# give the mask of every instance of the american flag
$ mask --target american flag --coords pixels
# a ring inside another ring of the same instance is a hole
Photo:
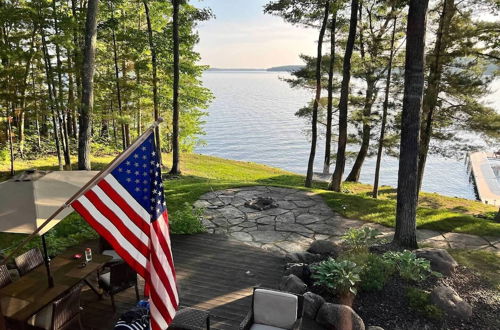
[[[151,329],[166,329],[171,322],[176,312],[179,300],[176,288],[176,280],[169,235],[168,216],[164,195],[159,157],[156,150],[153,130],[145,133],[126,151],[114,161],[106,172],[92,184],[84,194],[74,201],[71,205],[95,230],[109,242],[120,256],[140,275],[145,279],[149,295],[151,322]]]

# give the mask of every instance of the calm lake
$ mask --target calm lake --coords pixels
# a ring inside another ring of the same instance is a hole
[[[309,125],[305,120],[296,117],[294,113],[312,99],[310,91],[292,89],[278,78],[288,73],[260,72],[209,71],[204,74],[203,79],[205,86],[213,92],[215,99],[209,108],[205,126],[206,135],[202,138],[207,142],[206,146],[198,147],[195,152],[231,159],[260,163],[298,173],[305,174],[310,146],[306,130]],[[474,186],[470,183],[464,160],[446,159],[432,155],[428,158],[423,185],[423,191],[440,193],[444,195],[475,199]],[[397,186],[398,159],[384,156],[381,168],[381,185]],[[363,166],[360,181],[365,183],[373,184],[375,159],[368,159]],[[315,171],[322,171],[322,162],[324,155],[324,139],[320,140],[317,148]],[[347,164],[346,175],[350,169],[351,164]]]

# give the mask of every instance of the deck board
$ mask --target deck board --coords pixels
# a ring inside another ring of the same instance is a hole
[[[283,258],[258,248],[251,247],[242,243],[231,241],[221,236],[205,234],[186,236],[172,236],[172,247],[177,276],[181,305],[197,308],[209,311],[211,315],[211,328],[221,330],[238,329],[239,324],[246,314],[251,301],[250,297],[254,286],[260,286],[273,288],[277,287],[283,268]],[[93,292],[86,288],[82,294],[82,319],[85,329],[94,330],[105,330],[112,329],[114,324],[121,313],[135,305],[135,294],[133,288],[114,296],[118,311],[115,315],[112,310],[109,296],[99,300]],[[144,281],[140,280],[140,293],[143,289]],[[251,275],[247,275],[247,271],[251,271]]]

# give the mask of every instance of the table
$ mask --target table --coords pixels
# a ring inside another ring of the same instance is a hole
[[[210,322],[209,313],[205,311],[186,307],[179,310],[176,314],[169,328],[173,330],[199,330],[210,329]]]
[[[91,284],[85,279],[90,275],[103,267],[113,257],[94,254],[92,260],[85,267],[81,267],[82,263],[84,259],[72,259],[74,254],[82,251],[69,251],[57,257],[50,261],[51,272],[54,282],[54,287],[49,288],[47,279],[46,268],[44,264],[39,266],[18,280],[8,285],[0,290],[0,302],[2,307],[2,312],[7,319],[11,320],[20,325],[25,323],[29,318],[83,280],[89,285]],[[91,286],[94,291],[97,290]]]

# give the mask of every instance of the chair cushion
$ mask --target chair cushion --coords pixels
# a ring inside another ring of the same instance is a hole
[[[286,330],[284,329],[272,326],[265,325],[261,324],[253,324],[250,329],[251,330]]]
[[[118,254],[115,250],[105,250],[100,254],[110,256],[112,257],[111,261],[121,261],[123,260]]]
[[[295,295],[288,293],[263,289],[256,289],[254,293],[254,303],[253,307],[254,315],[254,323],[284,329],[292,329],[294,324],[297,319],[298,297]]]
[[[111,288],[110,275],[112,274],[109,272],[107,273],[105,273],[99,276],[98,282],[100,287],[107,291],[109,291]]]
[[[47,306],[43,309],[31,317],[27,322],[30,325],[44,329],[50,329],[52,324],[53,305],[52,304]]]

